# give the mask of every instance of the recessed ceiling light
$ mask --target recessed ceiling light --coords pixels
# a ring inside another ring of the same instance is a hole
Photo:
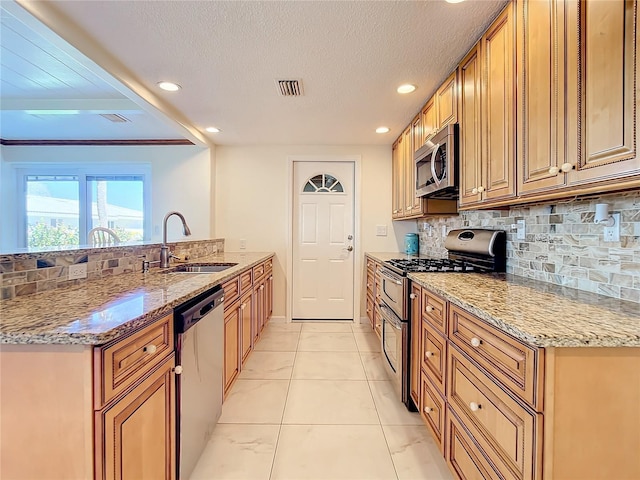
[[[465,0],[444,0],[448,3],[454,4],[461,3]]]
[[[181,85],[172,82],[162,81],[157,83],[158,86],[162,89],[168,91],[177,91],[181,89]]]
[[[398,93],[405,94],[410,93],[416,90],[416,86],[411,84],[405,84],[398,87],[397,90]]]
[[[391,130],[387,127],[380,127],[376,128],[376,133],[382,134],[383,133],[387,133]]]
[[[214,133],[219,133],[220,131],[221,130],[215,127],[208,127],[205,129],[207,132]]]

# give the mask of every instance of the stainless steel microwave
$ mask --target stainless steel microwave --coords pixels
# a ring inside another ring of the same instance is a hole
[[[458,197],[457,173],[458,163],[458,124],[449,124],[434,135],[414,154],[416,173],[416,197],[448,198],[452,199]]]

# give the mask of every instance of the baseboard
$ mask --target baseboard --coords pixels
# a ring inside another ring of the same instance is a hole
[[[360,317],[360,324],[369,324],[371,323],[368,317],[364,316],[366,317]]]
[[[285,317],[283,316],[272,316],[270,320],[268,321],[275,323],[285,323]]]

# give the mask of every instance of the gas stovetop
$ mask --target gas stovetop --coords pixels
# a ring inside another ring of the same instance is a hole
[[[474,272],[479,270],[472,264],[461,260],[444,259],[416,258],[414,259],[394,259],[390,260],[386,263],[405,273],[410,272]]]

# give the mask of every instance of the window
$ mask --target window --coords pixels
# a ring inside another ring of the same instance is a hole
[[[21,206],[18,219],[20,224],[19,241],[23,247],[37,248],[86,245],[90,242],[86,234],[95,227],[111,228],[122,243],[146,240],[149,231],[150,209],[149,202],[145,201],[149,194],[146,184],[148,166],[135,173],[116,173],[98,174],[86,171],[76,171],[71,173],[70,169],[40,167],[37,172],[24,170],[18,172],[18,184],[24,187],[18,191],[18,205]],[[110,166],[110,169],[129,170],[131,168]]]
[[[308,193],[343,193],[343,188],[339,180],[329,174],[319,174],[309,179],[303,188],[303,192]]]

